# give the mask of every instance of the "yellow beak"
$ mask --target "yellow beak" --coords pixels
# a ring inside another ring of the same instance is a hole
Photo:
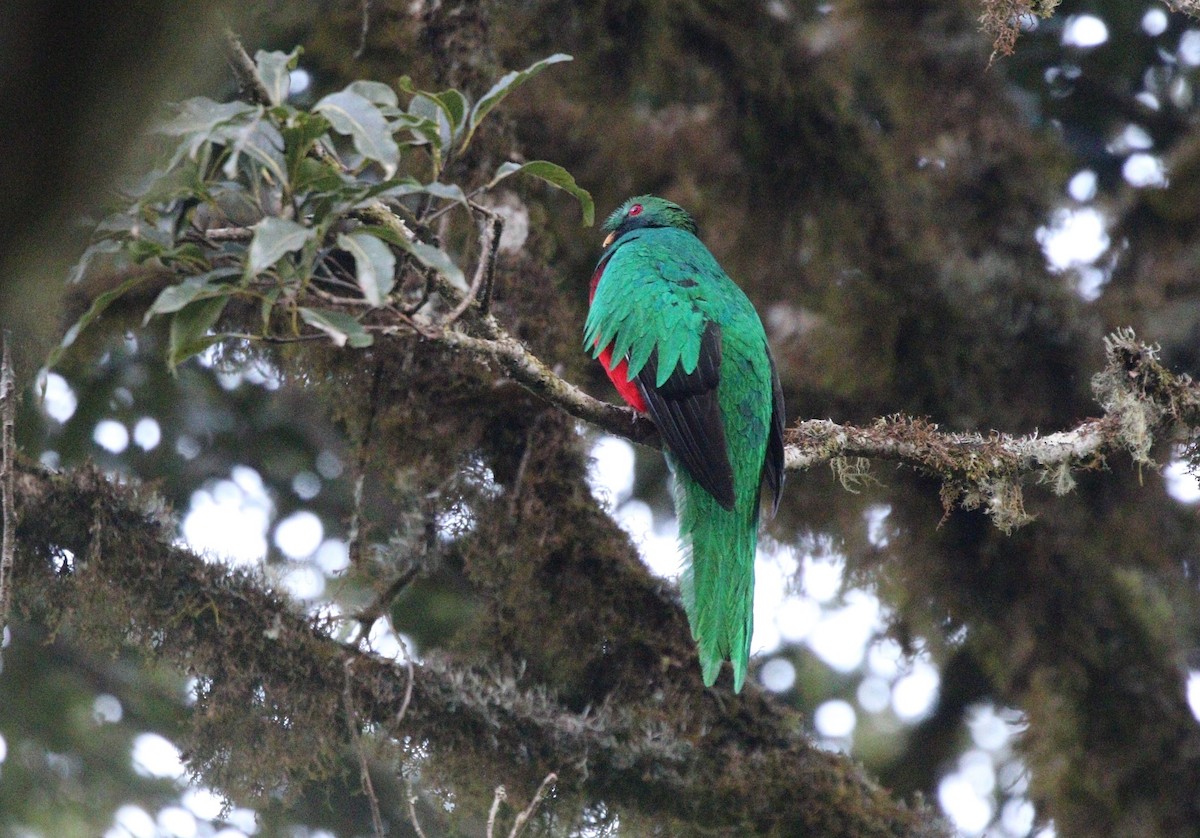
[[[603,243],[603,247],[606,248],[613,242],[616,237],[616,232],[614,231],[608,235],[605,239]]]

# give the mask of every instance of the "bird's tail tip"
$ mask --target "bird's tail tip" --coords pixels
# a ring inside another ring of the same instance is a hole
[[[714,653],[714,654],[701,654],[701,665],[703,682],[706,687],[711,687],[715,684],[725,660],[730,660],[733,668],[733,689],[735,694],[740,693],[746,680],[748,668],[748,660],[745,660]]]

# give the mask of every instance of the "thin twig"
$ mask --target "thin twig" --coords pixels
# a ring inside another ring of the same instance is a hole
[[[539,414],[527,431],[525,441],[525,446],[519,462],[510,492],[511,496],[509,503],[509,515],[515,522],[519,522],[519,505],[524,479],[534,448],[534,438],[544,414]]]
[[[346,277],[353,277],[342,270],[340,277],[335,271],[331,271],[327,274],[320,277],[320,283],[343,288],[358,295],[357,297],[349,298],[338,298],[342,300],[356,299],[361,299],[362,289],[356,279]],[[326,256],[325,263],[330,263],[330,259]]]
[[[243,95],[254,103],[270,107],[272,103],[269,91],[259,75],[256,66],[242,45],[239,38],[231,29],[226,29],[224,38],[226,54]]]
[[[12,577],[15,549],[15,410],[16,390],[9,343],[10,333],[5,329],[2,338],[2,359],[0,363],[0,408],[2,464],[0,468],[0,505],[2,509],[3,534],[0,543],[0,672],[3,668],[3,635],[7,631],[11,600]]]
[[[424,219],[427,224],[460,205],[456,202],[451,202],[434,212]],[[487,189],[487,185],[481,185],[465,195],[469,203],[474,203],[474,199],[483,193]]]
[[[517,838],[523,830],[526,824],[546,794],[550,786],[557,782],[558,778],[555,773],[550,773],[544,779],[527,807],[517,815],[508,838]]]
[[[448,236],[450,219],[448,215],[441,217],[438,221],[437,231],[435,235],[435,246],[440,246],[440,242],[446,241]],[[425,195],[427,200],[432,201],[433,195]],[[432,223],[426,226],[432,227]]]
[[[480,305],[481,312],[486,315],[490,310],[490,304],[494,289],[495,271],[498,252],[504,228],[504,219],[497,215],[492,220],[491,250],[489,255],[488,270],[481,296]]]
[[[415,803],[417,799],[412,783],[411,778],[406,776],[405,778],[407,807],[410,820],[413,827],[419,838],[427,838],[426,834],[423,830],[418,820],[415,807]]]
[[[373,304],[365,299],[341,296],[310,285],[306,290],[309,293],[333,305],[362,308],[373,308]]]
[[[486,277],[495,269],[491,266],[495,255],[495,249],[493,245],[494,233],[493,225],[484,220],[480,226],[480,251],[478,264],[470,287],[468,291],[446,317],[442,319],[440,326],[447,328],[457,321],[477,298]]]
[[[368,398],[367,415],[363,435],[358,445],[353,505],[348,534],[348,554],[353,565],[360,565],[363,557],[360,535],[361,511],[368,455],[378,408],[383,375],[384,360],[380,358],[376,362]]]
[[[415,679],[415,670],[412,655],[403,638],[397,633],[396,638],[405,656],[405,662],[408,675],[406,690],[400,707],[396,714],[395,723],[397,729],[407,713],[413,695]]]
[[[435,341],[441,340],[444,333],[440,328],[433,325],[423,318],[410,317],[394,306],[389,306],[385,309],[394,315],[399,324],[364,325],[364,329],[369,332],[375,332],[386,335],[409,334],[414,333],[424,338]]]
[[[494,833],[496,821],[498,815],[500,804],[507,799],[506,789],[504,785],[499,785],[495,788],[494,795],[487,821],[486,834],[486,838],[494,838]]]
[[[371,625],[388,610],[391,604],[395,599],[416,577],[420,570],[420,566],[415,563],[402,573],[383,591],[378,595],[372,603],[355,615],[354,619],[360,623],[364,632],[368,631]]]
[[[432,293],[434,282],[434,276],[435,272],[431,269],[426,269],[422,274],[424,280],[422,293],[417,302],[410,306],[403,307],[400,311],[407,316],[415,315],[428,301]]]
[[[368,798],[374,831],[377,838],[385,838],[386,834],[381,815],[379,801],[371,779],[365,751],[360,747],[359,751],[360,765],[360,773],[362,786]]]
[[[352,57],[356,60],[362,57],[365,52],[370,25],[371,0],[362,0],[361,5],[361,23],[359,43]]]
[[[219,227],[200,231],[202,236],[210,241],[216,242],[227,241],[248,241],[252,239],[255,231],[248,227]]]
[[[352,695],[352,659],[347,659],[344,664],[345,680],[343,694],[343,699],[348,731],[360,762],[360,783],[369,803],[374,831],[376,838],[384,838],[385,834],[379,803],[370,775],[368,763]]]
[[[474,210],[483,214],[490,224],[490,235],[488,241],[488,250],[486,260],[487,270],[479,300],[481,313],[488,314],[493,290],[496,261],[504,226],[503,216],[472,201],[471,206]],[[481,260],[484,258],[481,252]]]
[[[224,338],[243,340],[250,342],[273,344],[286,344],[310,341],[328,340],[328,335],[320,331],[297,335],[275,335],[269,334],[263,335],[248,333],[222,333]]]

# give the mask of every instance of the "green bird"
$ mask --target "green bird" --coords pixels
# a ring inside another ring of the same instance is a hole
[[[772,514],[777,509],[784,478],[784,401],[764,330],[754,307],[697,236],[697,224],[681,206],[647,194],[629,199],[606,220],[604,250],[592,277],[583,345],[602,365],[624,401],[653,420],[666,446],[665,456],[673,476],[673,490],[684,559],[681,592],[707,687],[715,682],[724,659],[732,661],[735,692],[740,692],[746,678],[753,625],[754,570],[761,487],[764,478],[773,494]]]

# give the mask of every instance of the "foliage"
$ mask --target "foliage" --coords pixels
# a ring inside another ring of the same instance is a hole
[[[399,82],[407,107],[393,88],[376,81],[357,80],[303,110],[288,103],[290,76],[300,54],[299,47],[290,53],[258,51],[254,62],[267,101],[222,103],[200,96],[179,104],[175,117],[158,126],[156,132],[172,141],[164,165],[143,180],[128,207],[104,220],[70,278],[77,283],[101,258],[115,265],[150,264],[171,276],[145,313],[144,324],[158,316],[170,318],[168,360],[172,368],[224,339],[283,342],[325,335],[338,346],[368,347],[383,324],[374,314],[383,308],[407,318],[421,313],[437,275],[460,291],[468,290],[459,261],[430,225],[452,212],[488,214],[478,202],[510,175],[526,174],[567,192],[579,201],[585,226],[593,224],[593,200],[564,168],[547,161],[504,162],[487,181],[473,188],[444,179],[452,162],[466,151],[482,122],[513,91],[551,65],[571,59],[560,53],[503,76],[474,104],[456,88],[435,93],[416,88],[406,75]],[[53,367],[85,328],[117,300],[149,280],[138,274],[96,298],[48,359]],[[213,331],[232,300],[254,306],[260,315],[244,332]],[[337,308],[349,292],[354,309]],[[304,305],[316,295],[327,305]]]

